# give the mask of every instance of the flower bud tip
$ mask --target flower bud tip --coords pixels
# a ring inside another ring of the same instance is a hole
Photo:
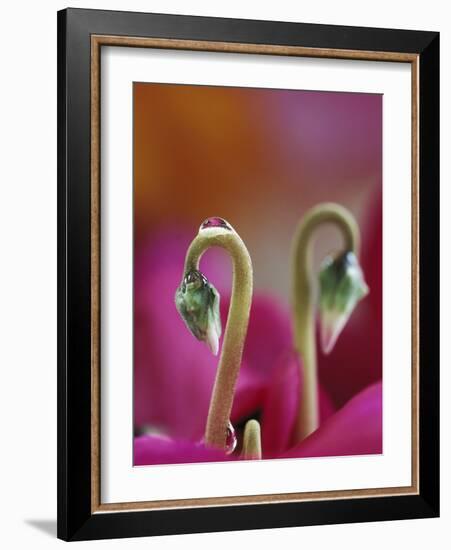
[[[368,294],[369,290],[365,282],[362,270],[356,256],[351,252],[346,252],[335,258],[327,257],[323,264],[320,273],[320,307],[321,341],[322,349],[325,354],[330,353],[358,302]]]

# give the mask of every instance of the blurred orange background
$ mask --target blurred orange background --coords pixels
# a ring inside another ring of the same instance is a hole
[[[289,254],[292,235],[298,221],[305,211],[318,202],[335,201],[349,208],[356,216],[361,226],[365,225],[366,214],[380,191],[382,182],[382,95],[161,84],[134,83],[134,197],[135,253],[153,233],[176,228],[194,237],[201,222],[209,216],[221,216],[233,225],[245,242],[253,260],[256,290],[270,291],[288,303],[290,284]],[[317,259],[341,245],[334,229],[326,228],[318,233]]]

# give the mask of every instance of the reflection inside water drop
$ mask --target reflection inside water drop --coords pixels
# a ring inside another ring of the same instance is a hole
[[[226,446],[225,452],[228,454],[232,454],[235,449],[236,449],[237,443],[237,438],[234,427],[233,426],[229,420],[229,422],[227,427]]]

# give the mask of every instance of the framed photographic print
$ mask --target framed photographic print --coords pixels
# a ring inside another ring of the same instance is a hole
[[[431,517],[439,514],[438,268],[439,34],[431,32],[70,9],[58,13],[58,188],[59,200],[58,537],[73,540]]]

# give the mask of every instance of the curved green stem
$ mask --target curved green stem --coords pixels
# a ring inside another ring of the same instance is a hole
[[[296,441],[300,441],[318,428],[319,422],[318,387],[315,329],[315,319],[317,284],[313,272],[313,247],[312,236],[319,225],[332,223],[337,226],[343,237],[345,250],[357,253],[360,239],[358,226],[352,214],[344,208],[334,203],[323,203],[308,211],[297,227],[292,244],[292,296],[294,327],[294,346],[301,359],[303,371],[303,383],[301,389],[298,414],[295,431]]]
[[[246,423],[244,433],[242,454],[242,458],[248,460],[260,460],[262,457],[261,434],[260,425],[258,421],[253,418]]]
[[[227,428],[231,412],[236,382],[241,364],[241,359],[247,331],[252,297],[253,279],[252,265],[249,253],[244,243],[239,236],[233,229],[216,228],[201,229],[189,247],[185,262],[185,273],[199,269],[199,263],[202,256],[209,247],[216,246],[224,248],[231,255],[233,266],[233,276],[232,293],[225,332],[207,419],[205,435],[205,444],[211,447],[226,448],[226,442]]]

